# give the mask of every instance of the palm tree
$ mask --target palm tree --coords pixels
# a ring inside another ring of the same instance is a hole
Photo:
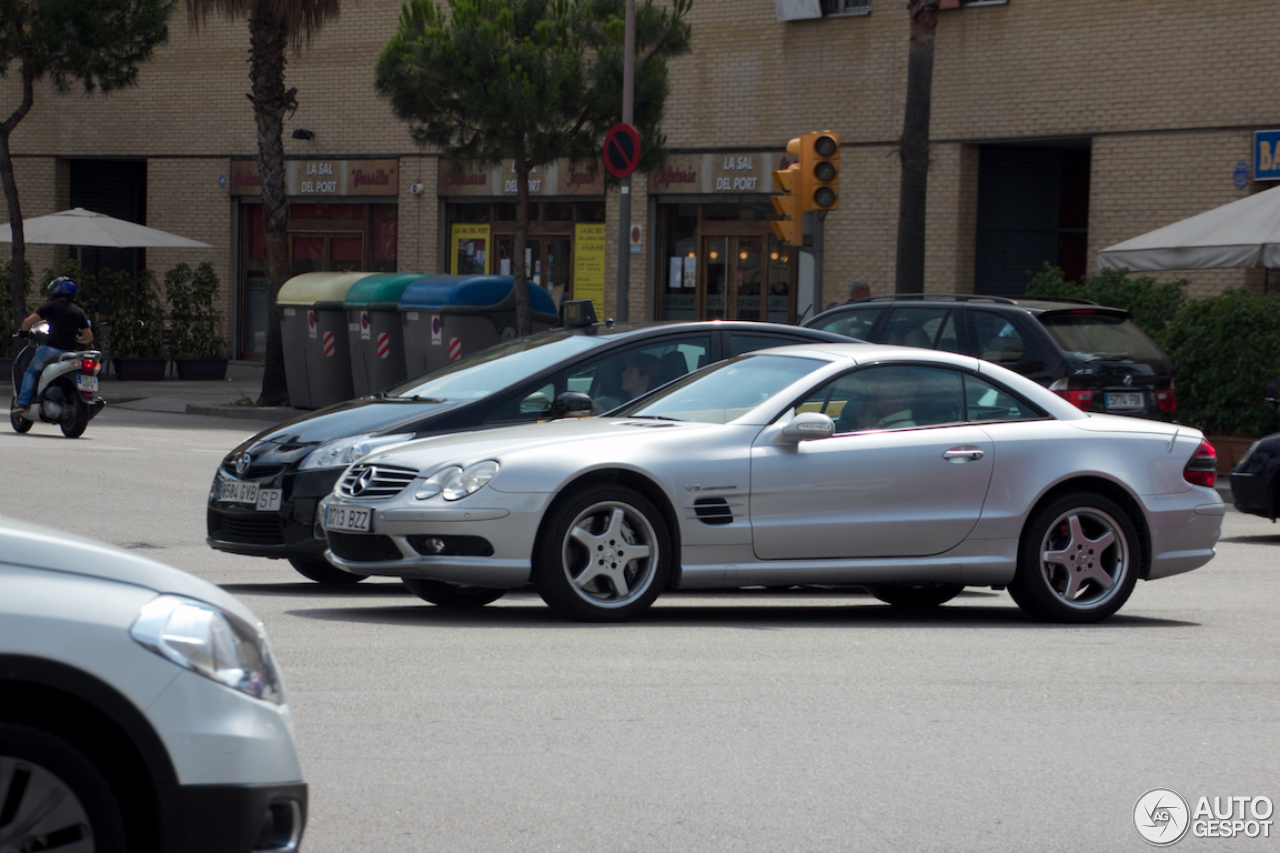
[[[298,50],[329,21],[340,14],[340,0],[186,0],[190,24],[196,28],[211,15],[218,14],[230,20],[248,19],[250,35],[250,95],[257,127],[259,169],[266,241],[265,254],[269,296],[265,370],[259,404],[276,405],[287,403],[287,390],[276,296],[290,272],[287,236],[288,207],[282,133],[285,114],[297,108],[296,88],[285,89],[286,48]]]
[[[931,83],[939,0],[909,0],[910,34],[906,101],[900,151],[901,165],[899,213],[895,283],[895,291],[901,293],[920,293],[924,291],[925,234],[929,153],[929,130],[931,111]]]

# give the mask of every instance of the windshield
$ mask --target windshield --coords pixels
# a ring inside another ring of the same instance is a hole
[[[1166,362],[1168,358],[1153,341],[1131,320],[1112,314],[1071,312],[1042,314],[1039,319],[1059,346],[1085,361],[1110,360],[1130,360],[1142,362]]]
[[[466,357],[388,389],[386,395],[391,398],[462,401],[481,399],[553,366],[574,355],[591,349],[609,340],[605,337],[595,337],[563,331],[536,335],[503,343]]]
[[[825,360],[791,356],[752,354],[711,366],[670,385],[651,396],[612,412],[610,416],[653,418],[720,424],[736,419],[806,375],[829,362]]]

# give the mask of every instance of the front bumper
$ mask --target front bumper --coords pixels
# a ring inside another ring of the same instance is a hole
[[[214,549],[231,553],[272,558],[321,557],[327,547],[322,535],[318,535],[317,511],[320,500],[331,491],[345,469],[332,469],[303,472],[286,471],[268,478],[242,481],[257,483],[260,489],[281,489],[282,498],[279,510],[258,511],[252,504],[221,502],[217,497],[223,482],[239,482],[219,468],[211,486],[206,510],[207,544]]]
[[[248,851],[292,851],[298,849],[307,819],[308,791],[306,783],[279,785],[195,785],[162,787],[158,792],[161,827],[161,850],[167,853],[244,853]]]
[[[325,519],[326,507],[337,505],[373,509],[372,531],[365,533],[326,531],[330,548],[324,554],[331,564],[353,574],[430,579],[495,589],[514,589],[526,585],[531,578],[532,553],[542,518],[554,495],[550,493],[512,494],[489,489],[484,495],[485,505],[467,498],[450,505],[437,498],[414,507],[407,499],[383,507],[331,496],[322,501],[318,518]]]

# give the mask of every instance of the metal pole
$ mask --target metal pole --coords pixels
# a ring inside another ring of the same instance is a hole
[[[622,179],[620,194],[617,277],[617,299],[616,314],[619,321],[629,320],[630,237],[631,223],[631,177]],[[635,0],[626,0],[625,11],[624,64],[622,122],[626,124],[632,124],[634,117],[635,8]]]

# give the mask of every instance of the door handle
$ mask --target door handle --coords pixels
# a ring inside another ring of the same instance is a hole
[[[954,448],[944,452],[943,457],[946,461],[954,462],[975,461],[984,457],[984,450],[974,447],[961,447],[959,448]]]

